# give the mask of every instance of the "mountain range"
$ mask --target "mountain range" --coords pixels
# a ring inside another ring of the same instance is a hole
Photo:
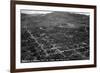
[[[47,27],[54,26],[68,28],[77,28],[83,26],[88,27],[89,25],[89,15],[78,14],[74,13],[66,12],[51,12],[53,13],[43,14],[27,14],[21,13],[21,23],[22,27],[25,26],[30,26],[28,27],[32,26],[31,27],[39,26],[43,26]]]

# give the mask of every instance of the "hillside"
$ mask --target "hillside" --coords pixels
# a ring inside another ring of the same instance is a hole
[[[30,14],[21,14],[22,16],[21,20],[24,21],[22,23],[23,27],[25,24],[28,25],[30,24],[30,26],[47,26],[45,27],[54,26],[58,26],[64,24],[66,25],[63,25],[67,28],[73,27],[88,26],[89,26],[89,16],[80,14],[76,14],[65,12],[51,12],[53,13],[45,14],[38,14],[36,15],[32,14],[34,15]]]

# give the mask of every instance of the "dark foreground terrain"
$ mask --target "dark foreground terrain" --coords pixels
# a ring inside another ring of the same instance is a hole
[[[25,14],[21,13],[21,61],[22,63],[33,62],[40,62],[57,61],[61,61],[78,60],[85,60],[89,59],[89,16],[78,14],[67,13],[59,12],[55,12],[53,13],[42,15],[37,15]]]

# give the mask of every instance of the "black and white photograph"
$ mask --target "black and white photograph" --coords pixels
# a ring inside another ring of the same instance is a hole
[[[69,12],[51,11],[33,10],[25,10],[21,9],[20,11],[21,19],[21,61],[22,63],[35,62],[41,62],[58,61],[62,61],[79,60],[87,60],[90,58],[89,51],[90,53],[89,40],[89,20],[90,16],[89,13]]]
[[[14,72],[21,72],[34,71],[51,70],[66,69],[81,68],[96,67],[96,6],[90,5],[85,5],[69,4],[53,3],[33,2],[15,1],[17,2],[12,2],[11,15],[11,71]]]

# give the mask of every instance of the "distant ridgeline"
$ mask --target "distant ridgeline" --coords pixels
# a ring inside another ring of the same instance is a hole
[[[41,14],[27,14],[21,13],[21,22],[22,20],[21,24],[23,28],[25,26],[34,28],[35,27],[41,26],[50,27],[48,28],[56,26],[58,27],[71,28],[77,28],[82,26],[83,27],[89,27],[89,15],[79,14],[67,12],[51,12],[53,13]]]

